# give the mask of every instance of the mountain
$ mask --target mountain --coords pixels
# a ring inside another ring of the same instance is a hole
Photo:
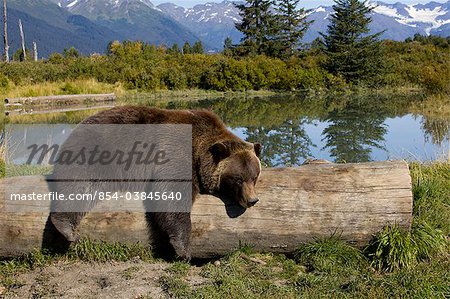
[[[445,36],[450,36],[450,1],[442,3],[432,1],[426,4],[405,5],[401,3],[389,4],[382,2],[371,2],[375,7],[372,17],[371,32],[385,31],[381,38],[396,40],[403,40],[417,33],[424,35],[431,34]],[[157,6],[163,13],[178,21],[218,50],[222,49],[224,39],[229,36],[236,44],[242,36],[234,27],[234,23],[240,20],[238,9],[228,0],[218,3],[213,2],[195,6],[191,8],[185,8],[169,3],[161,4]],[[309,12],[308,19],[315,21],[305,35],[304,42],[310,42],[320,36],[318,32],[326,32],[330,14],[334,11],[331,6],[319,6]]]
[[[107,45],[110,40],[124,38],[111,29],[99,25],[82,16],[77,15],[73,15],[62,8],[47,0],[14,0],[8,2],[8,29],[10,45],[10,56],[20,47],[20,38],[18,24],[20,18],[23,25],[26,44],[27,48],[31,49],[33,40],[37,43],[39,56],[45,57],[54,52],[62,52],[64,48],[69,48],[74,45],[81,53],[86,54],[97,52],[101,53],[105,52]],[[3,42],[0,47],[3,53]]]
[[[397,20],[388,14],[384,13],[380,13],[385,7],[379,2],[372,15],[372,22],[370,25],[371,32],[374,33],[384,31],[381,37],[384,39],[403,40],[408,37],[412,36],[417,33],[424,35],[426,34],[425,29],[420,27],[412,26],[398,22]],[[320,32],[324,33],[327,31],[327,27],[329,23],[329,18],[333,11],[332,7],[320,6],[309,13],[308,20],[314,21],[309,29],[306,33],[304,38],[304,42],[310,42],[319,36]],[[405,5],[401,4],[402,8]]]
[[[157,44],[162,44],[171,45],[175,43],[181,44],[187,41],[193,43],[199,39],[188,29],[163,13],[158,9],[148,0],[53,0],[61,7],[66,9],[72,14],[84,16],[97,24],[108,28],[131,40],[141,40]]]
[[[54,52],[62,52],[64,48],[76,47],[82,54],[87,55],[93,53],[104,53],[109,42],[115,40],[142,40],[150,43],[170,45],[174,43],[182,44],[187,41],[192,43],[200,39],[190,31],[173,19],[165,15],[148,0],[36,0],[11,0],[7,1],[8,9],[8,27],[11,56],[20,46],[20,38],[18,26],[19,19],[22,20],[27,48],[31,49],[33,41],[37,42],[39,57],[47,57]],[[3,44],[1,44],[0,49],[3,53]]]
[[[234,5],[235,1],[224,0],[226,1],[219,3],[209,3],[196,5],[192,8],[184,8],[171,3],[166,3],[158,5],[157,8],[163,13],[189,28],[193,32],[205,43],[211,46],[217,50],[222,50],[224,41],[227,37],[231,37],[236,43],[242,38],[242,34],[237,30],[235,29],[234,24],[240,20],[239,12]]]
[[[31,48],[33,40],[37,42],[40,57],[45,57],[52,53],[73,46],[85,55],[96,52],[103,53],[111,40],[142,40],[150,43],[170,45],[174,43],[182,44],[187,41],[191,43],[201,39],[207,49],[222,50],[225,38],[230,37],[237,44],[243,35],[235,29],[235,23],[240,21],[239,10],[234,6],[235,1],[228,0],[218,3],[214,2],[196,5],[191,8],[184,8],[171,3],[166,3],[155,6],[148,0],[8,0],[9,28],[9,37],[11,45],[11,54],[19,48],[18,19],[22,20],[24,28],[27,48]],[[424,35],[431,34],[445,36],[450,36],[450,1],[442,3],[432,1],[426,4],[407,5],[402,3],[388,4],[381,2],[371,2],[375,7],[372,17],[371,32],[384,31],[382,38],[397,40],[403,40],[417,33]],[[326,32],[332,7],[320,6],[309,11],[308,19],[315,21],[305,35],[304,42],[310,42],[319,36],[319,32]]]

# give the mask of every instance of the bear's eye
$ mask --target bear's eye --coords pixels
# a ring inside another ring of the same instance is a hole
[[[243,184],[243,178],[239,177],[235,178],[235,183],[240,186],[241,185]]]

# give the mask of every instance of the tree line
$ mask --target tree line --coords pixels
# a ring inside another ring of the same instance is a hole
[[[326,89],[343,90],[358,87],[377,88],[387,86],[392,87],[423,88],[432,92],[450,92],[450,38],[417,35],[402,42],[380,40],[380,33],[369,34],[370,14],[373,8],[364,1],[352,0],[336,0],[328,29],[320,38],[309,45],[301,44],[301,38],[310,23],[305,18],[305,9],[298,9],[298,0],[280,0],[276,8],[265,0],[248,0],[247,4],[241,4],[242,22],[237,24],[244,32],[242,41],[235,45],[227,38],[222,53],[206,54],[200,41],[193,44],[175,45],[170,47],[153,45],[138,41],[110,42],[105,55],[94,54],[89,57],[79,55],[75,48],[67,49],[62,53],[54,53],[47,59],[36,62],[0,63],[0,86],[6,86],[83,78],[94,78],[99,81],[113,84],[120,83],[126,88],[150,91],[162,89],[207,89],[223,91],[228,90],[301,90],[305,89],[320,90]]]
[[[321,37],[313,43],[323,50],[327,58],[323,65],[330,73],[341,76],[349,82],[366,81],[374,76],[380,76],[387,70],[383,60],[382,45],[380,38],[381,32],[370,35],[369,25],[372,21],[370,15],[375,7],[366,1],[352,0],[335,0],[329,24],[326,33],[321,33]],[[300,54],[305,47],[302,43],[302,38],[312,22],[307,20],[307,10],[298,7],[300,0],[246,0],[244,4],[235,5],[239,8],[242,21],[236,24],[236,28],[242,32],[244,36],[240,44],[231,47],[226,45],[226,50],[230,49],[236,55],[264,54],[271,57],[285,58]]]

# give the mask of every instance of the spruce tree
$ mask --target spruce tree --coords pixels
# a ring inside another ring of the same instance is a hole
[[[181,51],[178,44],[176,43],[174,43],[171,48],[167,49],[167,53],[172,54],[180,54],[181,52]]]
[[[241,23],[236,23],[236,28],[243,33],[244,36],[242,40],[241,47],[246,48],[246,52],[251,53],[256,53],[260,54],[265,52],[269,37],[269,27],[273,16],[270,11],[271,5],[271,1],[267,0],[245,0],[245,3],[236,5],[236,6],[240,11],[240,15],[242,19]]]
[[[231,38],[229,37],[227,37],[224,42],[223,54],[226,56],[232,56],[233,52],[233,43]]]
[[[191,53],[200,54],[204,54],[204,49],[203,45],[201,41],[196,41],[193,45],[191,51]]]
[[[298,8],[300,0],[280,0],[276,9],[277,15],[275,16],[274,23],[272,27],[273,35],[273,44],[275,48],[275,51],[279,51],[277,56],[289,56],[295,53],[300,47],[301,40],[312,21],[307,21],[307,11],[303,8]]]
[[[182,53],[185,54],[190,54],[192,53],[192,49],[190,44],[188,44],[190,43],[186,41],[183,46],[182,49]]]
[[[374,7],[370,7],[367,1],[351,0],[334,0],[336,5],[333,5],[334,12],[331,16],[326,36],[324,34],[325,50],[328,55],[328,60],[326,66],[331,73],[343,76],[348,82],[358,82],[363,81],[367,83],[375,83],[375,77],[382,74],[384,67],[382,53],[382,46],[379,38],[382,32],[370,35],[369,25],[372,21],[370,14]]]

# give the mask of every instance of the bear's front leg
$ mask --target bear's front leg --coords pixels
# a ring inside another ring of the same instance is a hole
[[[162,212],[160,213],[156,213],[154,219],[158,227],[162,232],[168,236],[170,245],[172,246],[175,252],[177,259],[188,261],[191,259],[190,244],[191,226],[191,222],[190,213],[176,212]]]
[[[61,233],[68,242],[72,243],[78,241],[79,237],[77,233],[77,229],[85,213],[73,212],[50,212],[50,218],[52,223],[59,233]]]

